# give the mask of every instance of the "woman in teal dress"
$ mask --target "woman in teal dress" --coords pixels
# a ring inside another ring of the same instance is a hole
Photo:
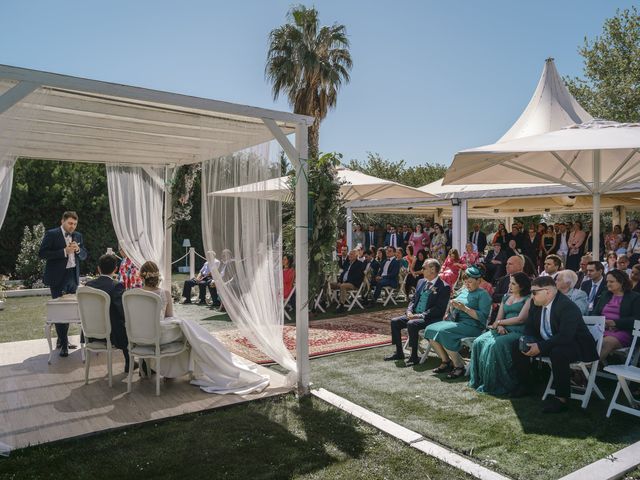
[[[492,302],[491,297],[486,290],[480,288],[481,279],[481,271],[475,266],[470,266],[463,275],[464,288],[450,303],[449,320],[445,320],[431,324],[425,329],[425,338],[429,340],[432,347],[441,358],[441,365],[432,372],[437,373],[442,373],[450,371],[446,378],[457,378],[465,375],[465,368],[464,361],[459,353],[461,346],[460,340],[467,337],[477,337],[484,331],[491,308]]]
[[[516,387],[516,381],[513,374],[511,354],[513,345],[524,332],[524,323],[529,313],[531,281],[527,275],[521,271],[510,276],[509,292],[503,297],[496,320],[490,327],[490,330],[479,336],[473,343],[471,354],[469,386],[473,387],[479,392],[499,395],[508,393]]]

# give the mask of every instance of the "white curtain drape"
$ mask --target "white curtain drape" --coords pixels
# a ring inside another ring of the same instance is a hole
[[[13,177],[13,169],[16,160],[14,156],[9,158],[4,158],[0,159],[0,229],[4,222],[11,196]]]
[[[202,216],[203,242],[216,287],[227,312],[241,334],[248,338],[254,345],[280,365],[290,371],[290,380],[297,370],[296,363],[283,340],[282,260],[281,225],[281,203],[276,201],[207,195],[213,192],[280,177],[280,166],[278,161],[270,161],[268,143],[225,157],[203,162],[202,175]]]
[[[107,179],[110,208],[113,225],[118,239],[127,256],[139,267],[146,261],[155,261],[162,270],[164,254],[164,227],[163,214],[164,178],[165,171],[164,167],[144,167],[107,165]]]

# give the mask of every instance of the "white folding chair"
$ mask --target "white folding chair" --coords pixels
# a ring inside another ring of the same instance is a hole
[[[283,305],[283,309],[284,315],[287,320],[291,320],[291,317],[287,311],[286,307],[287,307],[292,297],[295,292],[295,284],[294,286],[287,298],[284,301]]]
[[[154,359],[156,371],[156,395],[160,396],[160,366],[162,358],[178,355],[185,351],[187,347],[186,340],[160,345],[161,331],[160,317],[162,312],[162,303],[160,298],[157,294],[140,289],[132,289],[123,294],[123,304],[125,312],[125,321],[129,345],[130,365],[133,366],[135,357],[142,359]],[[131,392],[131,385],[133,373],[133,368],[129,369],[127,392]]]
[[[77,289],[77,297],[82,329],[87,342],[83,348],[90,353],[86,355],[85,368],[85,385],[88,384],[90,361],[91,357],[90,352],[107,352],[107,357],[108,379],[109,387],[112,387],[112,347],[110,338],[111,332],[110,311],[110,296],[104,291],[90,287],[82,286]],[[90,337],[92,341],[87,341]]]
[[[347,302],[349,305],[347,309],[349,312],[353,309],[355,305],[359,305],[360,309],[364,309],[364,308],[360,301],[362,297],[365,287],[365,283],[364,279],[360,286],[357,290],[352,290],[348,291],[349,296]]]
[[[640,416],[640,399],[636,399],[631,392],[628,382],[640,383],[640,369],[638,366],[638,359],[640,355],[640,351],[638,348],[638,339],[640,336],[640,320],[636,320],[634,324],[632,345],[631,343],[624,365],[613,365],[605,367],[605,371],[616,376],[618,382],[606,415],[609,418],[613,410],[619,410],[636,416]],[[621,390],[623,391],[628,402],[629,406],[616,403]]]
[[[592,362],[575,362],[570,365],[571,369],[580,371],[584,374],[588,381],[587,386],[583,394],[572,392],[570,397],[575,400],[581,400],[583,409],[587,407],[593,391],[600,399],[604,400],[604,396],[595,383],[599,360]],[[584,316],[584,321],[593,337],[596,341],[597,352],[599,356],[602,347],[605,324],[605,316]],[[549,380],[542,399],[546,399],[548,395],[555,394],[555,389],[552,388],[553,378],[553,372],[551,372]],[[551,361],[549,357],[542,357],[540,360],[546,364],[551,365]]]

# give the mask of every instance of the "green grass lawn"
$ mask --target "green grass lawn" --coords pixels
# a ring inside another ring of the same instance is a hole
[[[434,357],[423,365],[412,368],[402,368],[403,362],[385,362],[381,359],[392,347],[365,350],[315,359],[311,365],[313,388],[323,387],[381,415],[457,451],[467,454],[486,466],[518,479],[555,479],[640,440],[640,419],[616,411],[609,420],[605,415],[615,383],[608,381],[597,380],[607,400],[601,401],[593,397],[587,411],[582,411],[577,401],[572,401],[572,411],[568,414],[548,416],[541,413],[541,395],[548,377],[546,372],[541,372],[540,384],[535,397],[514,400],[477,393],[466,385],[466,380],[451,381],[430,372],[440,363]]]
[[[391,479],[395,478],[428,479],[471,479],[467,475],[418,451],[413,449],[315,398],[308,398],[299,403],[292,394],[194,415],[190,415],[159,423],[152,423],[79,439],[63,441],[14,451],[9,458],[0,459],[0,479],[130,478],[171,479],[177,478],[246,479]]]

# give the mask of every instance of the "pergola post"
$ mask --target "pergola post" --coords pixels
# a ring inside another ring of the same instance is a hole
[[[600,184],[601,169],[600,160],[600,150],[593,150],[593,191],[592,198],[593,206],[592,229],[592,254],[593,260],[600,260],[600,199],[601,201]]]
[[[348,250],[350,251],[353,247],[353,213],[351,207],[346,207],[346,230]]]
[[[459,202],[456,203],[452,202],[452,230],[453,228],[452,237],[452,248],[459,248],[461,240],[460,222],[461,212],[461,206]]]
[[[460,233],[460,242],[458,247],[458,251],[461,256],[465,249],[466,243],[468,236],[467,237],[468,214],[468,202],[465,198],[461,201],[460,212],[460,223],[459,227]]]
[[[295,215],[296,268],[296,359],[298,372],[297,383],[297,391],[299,396],[309,395],[310,369],[308,339],[309,326],[308,321],[308,265],[309,259],[308,248],[308,132],[306,124],[299,123],[296,127],[295,139],[297,152],[299,156],[296,163],[296,181],[295,198],[296,202]]]
[[[164,247],[164,264],[162,267],[165,288],[171,288],[171,275],[172,253],[172,229],[170,225],[172,198],[170,190],[169,183],[173,173],[173,168],[167,165],[165,169],[164,196],[164,226],[165,230]]]

